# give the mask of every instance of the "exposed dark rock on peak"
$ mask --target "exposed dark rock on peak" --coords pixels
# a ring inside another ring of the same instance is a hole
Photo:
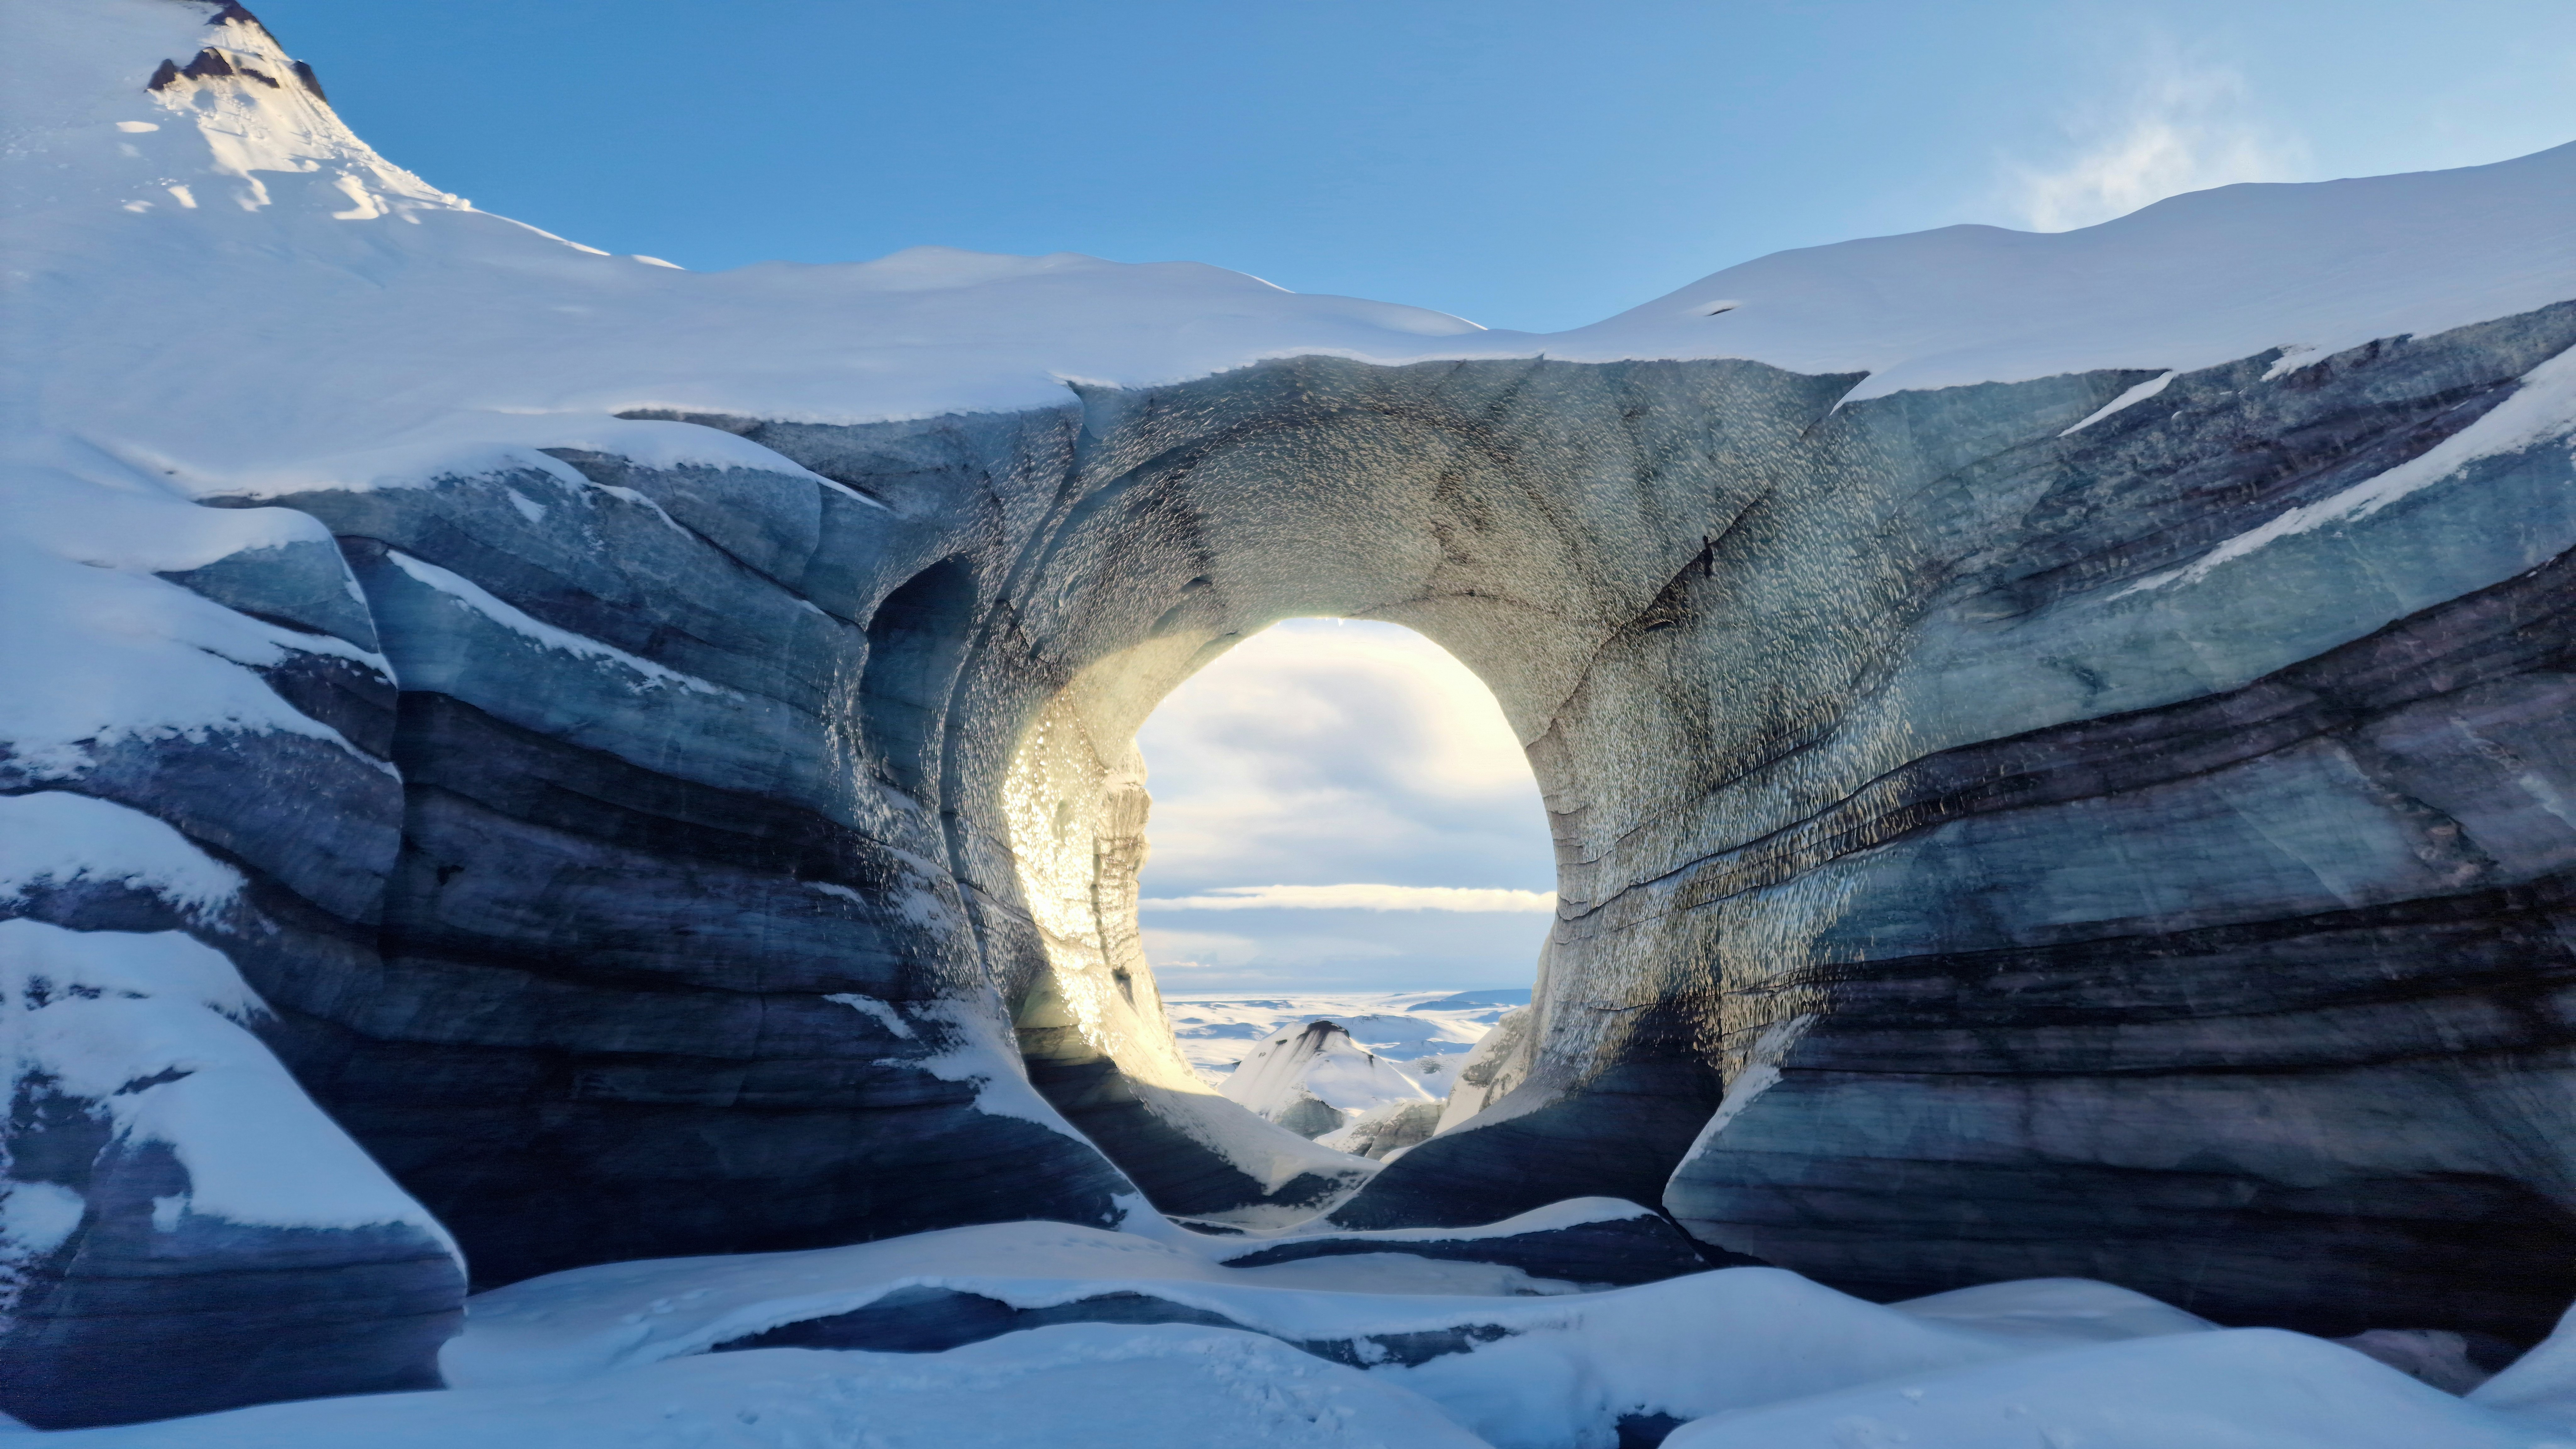
[[[235,66],[219,51],[208,47],[200,51],[187,66],[181,67],[168,60],[164,60],[147,83],[147,89],[155,91],[166,89],[182,78],[203,81],[237,76],[277,89],[281,82],[263,72],[247,66]]]
[[[148,91],[163,91],[182,78],[202,81],[236,77],[280,89],[283,83],[265,72],[246,65],[237,65],[213,47],[206,47],[184,67],[166,58],[147,81]],[[275,39],[254,13],[232,0],[224,0],[207,19],[210,26],[240,26],[273,45]],[[303,61],[289,62],[295,79],[317,100],[328,101],[314,70]]]

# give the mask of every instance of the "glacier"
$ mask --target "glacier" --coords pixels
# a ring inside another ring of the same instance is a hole
[[[2462,171],[2214,189],[2068,234],[1957,227],[1763,257],[1594,326],[1542,337],[1191,265],[915,250],[867,263],[692,273],[492,217],[374,154],[249,11],[213,0],[3,0],[8,339],[0,386],[0,984],[13,1089],[0,1214],[0,1411],[92,1443],[645,1443],[675,1414],[706,1442],[1082,1442],[1042,1407],[1081,1390],[1103,1442],[1618,1444],[2032,1443],[2545,1444],[2576,1433],[2563,1313],[2576,1293],[2576,920],[2576,145]],[[1300,614],[1387,619],[1439,642],[1493,688],[1548,800],[1561,874],[1532,998],[1455,1063],[1435,1132],[1400,1149],[1308,1140],[1227,1097],[1174,1030],[1136,927],[1151,800],[1133,733],[1166,692],[1245,636]]]

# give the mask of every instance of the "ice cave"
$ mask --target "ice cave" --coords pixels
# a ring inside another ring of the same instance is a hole
[[[370,151],[256,18],[213,0],[9,0],[7,461],[0,506],[0,1001],[13,1077],[0,1224],[0,1411],[71,1446],[1491,1445],[1491,1449],[2566,1445],[2575,1426],[2576,1147],[2576,145],[2466,170],[2197,191],[2070,233],[1964,226],[1769,255],[1587,328],[1535,336],[1194,266],[915,250],[867,263],[696,272],[597,251],[476,209]],[[1303,615],[1401,623],[1463,660],[1496,696],[1544,795],[1558,873],[1528,1014],[1480,1049],[1486,1093],[1395,1154],[1336,1150],[1230,1100],[1183,1057],[1138,942],[1139,724],[1179,683],[1245,636]]]

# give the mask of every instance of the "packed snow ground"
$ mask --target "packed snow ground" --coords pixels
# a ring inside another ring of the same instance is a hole
[[[925,1449],[1098,1446],[1120,1449],[1360,1449],[1608,1449],[1668,1430],[1677,1449],[2576,1449],[2576,1324],[2463,1399],[2347,1347],[2277,1330],[2226,1330],[2127,1290],[2075,1279],[1999,1284],[1893,1305],[1870,1304],[1780,1270],[1739,1267],[1607,1291],[1403,1254],[1404,1234],[1386,1234],[1388,1252],[1243,1270],[1224,1262],[1292,1236],[1203,1237],[1154,1222],[1136,1233],[1037,1222],[957,1229],[835,1250],[601,1265],[481,1294],[443,1360],[451,1390],[272,1405],[185,1420],[47,1436],[75,1449],[679,1449]],[[970,1294],[1027,1311],[1113,1294],[1139,1296],[1236,1325],[1076,1323],[1022,1329],[929,1354],[718,1346],[924,1289]],[[1497,1227],[1525,1231],[1639,1210],[1596,1199]]]

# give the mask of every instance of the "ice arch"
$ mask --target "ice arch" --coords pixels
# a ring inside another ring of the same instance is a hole
[[[2232,540],[2440,444],[2576,335],[2565,308],[2360,351],[2277,378],[2268,353],[2174,378],[2151,398],[2078,428],[2149,377],[2119,370],[1843,402],[1853,382],[1741,361],[1366,363],[1303,357],[1028,411],[854,426],[639,412],[636,457],[589,448],[382,489],[321,487],[268,499],[317,520],[339,546],[248,551],[177,580],[211,601],[380,643],[394,677],[279,672],[277,688],[376,760],[308,748],[305,735],[175,737],[131,746],[81,784],[202,831],[245,875],[243,913],[201,928],[279,1015],[272,1046],[324,1108],[455,1235],[483,1283],[607,1260],[798,1247],[1018,1216],[1113,1224],[1141,1211],[1332,1214],[1351,1225],[1467,1224],[1586,1194],[1663,1204],[1704,1240],[1883,1297],[2034,1274],[2106,1277],[2219,1318],[2342,1331],[2402,1322],[2535,1335],[2575,1289],[2563,1013],[2566,828],[2521,781],[2564,779],[2570,463],[2551,438],[2472,457],[2449,483],[2225,563]],[[1293,613],[1389,619],[1429,636],[1484,678],[1530,753],[1559,849],[1558,917],[1512,1094],[1376,1173],[1170,1087],[1171,1053],[1119,978],[1133,826],[1124,747],[1141,712],[1221,642]],[[290,1250],[255,1242],[188,1260],[213,1288]],[[769,451],[678,463],[664,441],[710,426]],[[66,894],[65,923],[131,920]]]
[[[2343,743],[2260,747],[2282,691],[2340,697],[2388,661],[2468,645],[2537,605],[2475,592],[2541,589],[2532,528],[2375,521],[2268,557],[2263,571],[2175,572],[2250,523],[2202,505],[2219,473],[2245,508],[2325,488],[2333,470],[2245,450],[2246,433],[2349,419],[2351,437],[2379,436],[2332,386],[2278,380],[2262,358],[2169,383],[2151,412],[2076,428],[2139,383],[2127,372],[1843,402],[1850,376],[1803,376],[1749,363],[1273,363],[1159,390],[1092,391],[1047,444],[1022,421],[1003,466],[965,423],[758,436],[835,477],[970,458],[1009,515],[973,556],[992,604],[979,616],[950,706],[949,860],[1033,1066],[1031,1078],[1153,1200],[1175,1212],[1332,1202],[1354,1185],[1161,1086],[1178,1064],[1134,1001],[1131,774],[1135,722],[1211,648],[1300,613],[1379,618],[1414,627],[1494,689],[1549,802],[1560,858],[1559,915],[1517,1089],[1486,1121],[1401,1158],[1334,1209],[1369,1226],[1482,1220],[1587,1192],[1664,1203],[1720,1243],[1878,1293],[2069,1271],[2111,1277],[2219,1315],[2323,1327],[2419,1318],[2531,1329],[2553,1312],[2576,1223],[2530,1176],[2523,1109],[2398,1141],[2361,1126],[2399,1102],[2423,1102],[2427,1077],[2525,1069],[2410,1057],[2422,1011],[2483,1011],[2467,1001],[2499,988],[2446,974],[2434,937],[2519,938],[2539,854],[2482,867],[2462,925],[2400,926],[2422,855],[2338,782]],[[2552,314],[2353,358],[2349,383],[2425,390],[2460,358],[2503,372],[2548,354],[2566,325]],[[2382,1064],[2308,1065],[2359,984],[2316,989],[2287,962],[2317,958],[2462,1005],[2390,1008]],[[2197,962],[2266,1024],[2259,1064],[2136,962]],[[2407,552],[2419,596],[2456,600],[2400,616],[2360,574],[2327,560],[2441,528],[2445,553]],[[2494,467],[2513,481],[2451,506],[2560,518],[2545,450]],[[2237,801],[2296,799],[2325,835],[2295,845]],[[2214,729],[2257,750],[2205,777],[2184,741]],[[2132,1022],[2133,1056],[2105,1058],[2093,1022]],[[2322,1124],[2293,1143],[2265,1136],[2268,1113]]]

